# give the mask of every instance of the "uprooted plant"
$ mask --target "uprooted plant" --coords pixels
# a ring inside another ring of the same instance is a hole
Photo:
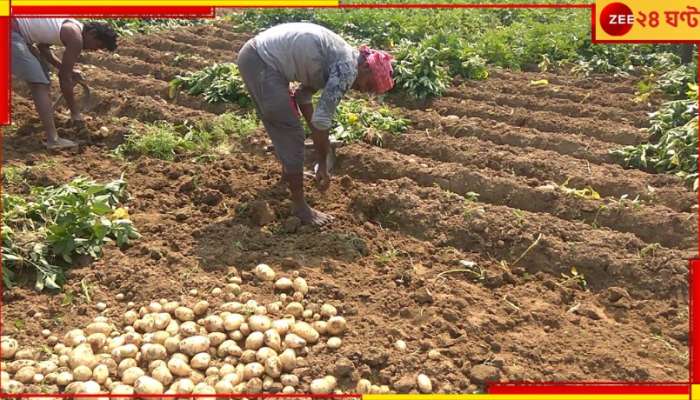
[[[235,103],[243,107],[247,107],[251,105],[252,101],[247,92],[243,81],[237,66],[232,63],[222,63],[209,66],[200,71],[188,73],[187,75],[178,76],[170,82],[170,97],[174,97],[178,90],[185,90],[189,95],[196,96],[203,96],[205,101],[212,103]]]
[[[331,135],[334,139],[346,142],[363,141],[380,146],[383,144],[383,135],[387,133],[392,134],[396,134],[405,132],[410,123],[409,119],[393,116],[394,112],[387,107],[372,108],[367,101],[359,99],[345,100],[339,105],[335,121],[335,125],[331,131]]]
[[[3,194],[2,250],[3,282],[6,287],[16,284],[19,276],[26,273],[35,274],[35,287],[39,290],[48,289],[59,289],[65,278],[65,270],[71,266],[76,256],[84,255],[96,259],[101,256],[103,246],[114,240],[118,246],[123,246],[140,237],[122,203],[127,198],[125,181],[120,179],[104,184],[83,178],[76,178],[72,182],[56,187],[33,187],[28,195]]]

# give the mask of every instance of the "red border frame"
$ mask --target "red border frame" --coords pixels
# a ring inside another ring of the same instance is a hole
[[[693,346],[693,329],[700,320],[700,314],[694,310],[693,299],[700,295],[700,282],[694,279],[694,270],[700,267],[700,259],[689,260],[688,278],[689,282],[689,382],[547,382],[541,383],[513,382],[505,384],[495,383],[488,385],[488,393],[496,394],[691,394],[690,385],[700,379],[700,363],[695,361],[700,359],[700,346]],[[79,7],[48,6],[46,7],[16,7],[11,10],[11,15],[34,16],[104,16],[116,18],[154,17],[203,18],[212,18],[215,12],[214,7],[160,7],[155,12],[153,7]],[[591,32],[592,44],[616,44],[629,43],[640,44],[663,43],[692,43],[700,45],[698,41],[629,41],[621,42],[597,40],[595,35],[596,15],[596,4],[427,4],[340,4],[339,8],[353,9],[370,8],[416,9],[437,8],[470,8],[493,9],[513,8],[564,9],[591,9]],[[0,17],[0,41],[5,41],[8,46],[0,46],[0,58],[8,61],[0,64],[0,74],[4,74],[7,79],[0,79],[0,90],[5,100],[0,106],[0,125],[10,124],[11,102],[11,81],[9,61],[10,29],[10,17]],[[342,395],[328,394],[230,394],[223,397],[236,398],[301,398],[361,398],[360,394],[346,394]],[[0,398],[57,397],[64,398],[76,396],[72,394],[43,394],[38,393],[16,395],[0,394]],[[180,395],[118,395],[118,397],[144,397],[173,398]],[[81,394],[80,397],[114,397],[106,394],[97,394],[93,395]],[[189,395],[186,397],[222,397],[219,395]],[[2,315],[2,285],[0,285],[0,319]],[[225,7],[229,8],[251,8],[249,7]],[[700,236],[698,242],[700,249]]]

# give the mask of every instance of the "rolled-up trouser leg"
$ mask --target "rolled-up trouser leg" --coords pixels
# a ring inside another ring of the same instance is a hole
[[[250,41],[243,46],[238,55],[238,67],[247,89],[256,104],[256,108],[265,128],[273,143],[277,156],[281,161],[286,174],[295,174],[303,172],[305,134],[299,119],[295,114],[290,104],[289,97],[289,81],[280,73],[273,68],[264,63],[255,50],[253,41]]]

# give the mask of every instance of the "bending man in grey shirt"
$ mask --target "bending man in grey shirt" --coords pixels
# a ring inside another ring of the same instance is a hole
[[[288,23],[273,27],[261,33],[243,46],[238,56],[239,69],[246,86],[254,101],[259,115],[282,163],[283,179],[288,183],[295,214],[306,224],[323,225],[332,220],[331,216],[313,209],[305,202],[303,184],[304,140],[305,136],[294,100],[290,101],[289,82],[299,82],[302,84],[293,96],[311,131],[319,166],[316,177],[319,189],[324,192],[330,185],[330,177],[327,170],[326,157],[329,150],[329,132],[336,109],[341,99],[350,88],[365,92],[383,93],[393,88],[391,56],[386,53],[369,49],[365,45],[356,50],[338,35],[323,27],[308,23]],[[319,90],[323,91],[315,111],[312,103],[312,95]]]

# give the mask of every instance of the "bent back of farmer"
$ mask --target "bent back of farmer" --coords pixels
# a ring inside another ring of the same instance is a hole
[[[38,113],[47,135],[47,147],[52,148],[72,147],[76,144],[58,136],[55,126],[49,88],[50,80],[48,63],[57,69],[62,93],[71,112],[71,119],[75,124],[83,120],[74,98],[73,91],[76,81],[82,77],[73,69],[82,51],[104,49],[112,51],[116,49],[117,36],[113,29],[105,24],[93,22],[85,24],[71,18],[13,18],[11,39],[12,49],[12,75],[28,83]],[[58,59],[51,51],[52,45],[60,45],[65,47],[62,59]]]
[[[305,223],[320,225],[330,221],[331,217],[309,207],[304,198],[303,183],[304,143],[305,135],[298,116],[299,109],[311,131],[318,162],[316,177],[320,190],[325,191],[331,183],[325,159],[330,147],[328,136],[338,104],[350,88],[366,92],[383,93],[392,87],[390,56],[386,53],[372,50],[364,46],[358,49],[352,47],[340,36],[321,26],[309,23],[288,23],[273,27],[261,33],[243,46],[238,55],[239,70],[274,147],[283,169],[283,180],[288,183],[295,214]],[[290,100],[289,87],[290,82],[301,82],[300,86]],[[323,90],[315,110],[312,104],[312,95],[319,90]]]

